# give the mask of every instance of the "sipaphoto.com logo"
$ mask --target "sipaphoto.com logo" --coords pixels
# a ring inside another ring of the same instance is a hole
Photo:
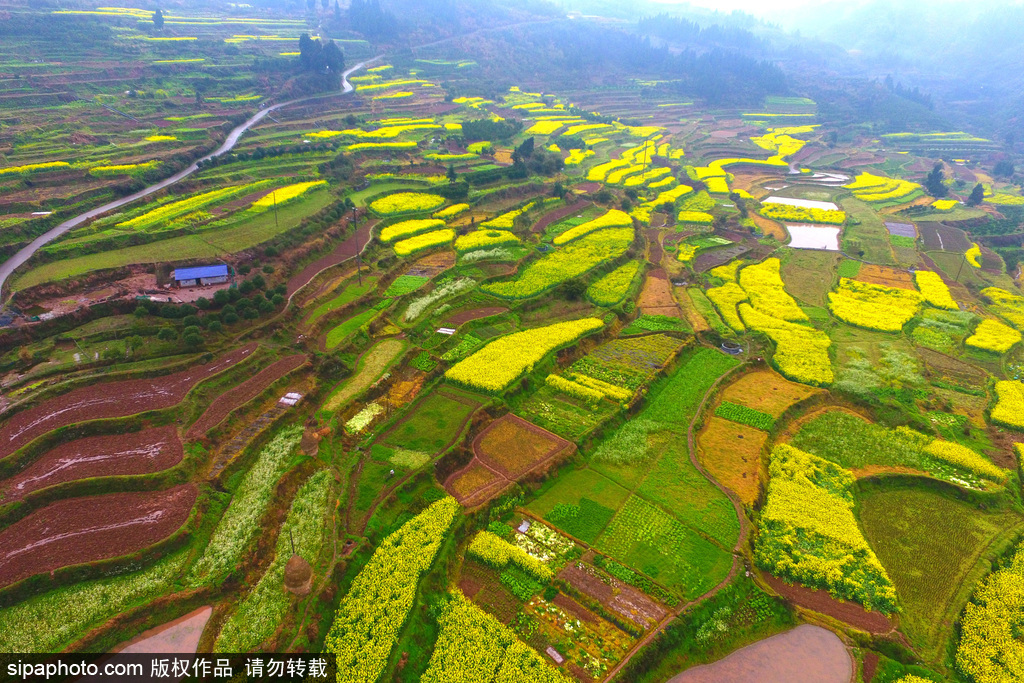
[[[7,673],[9,677],[24,680],[45,680],[84,677],[105,677],[118,678],[139,677],[143,675],[145,670],[141,663],[108,662],[103,664],[82,661],[68,661],[60,660],[43,663],[36,663],[20,661],[7,664]]]

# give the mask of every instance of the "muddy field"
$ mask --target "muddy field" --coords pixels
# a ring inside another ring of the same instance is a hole
[[[543,233],[548,226],[561,220],[571,215],[579,214],[592,204],[586,201],[579,201],[571,205],[548,213],[541,217],[531,229],[532,233]]]
[[[519,478],[557,462],[559,457],[574,452],[576,445],[510,413],[493,422],[476,436],[473,442],[474,457],[466,466],[450,475],[443,485],[463,506],[473,507],[493,498]]]
[[[69,481],[95,477],[145,474],[165,470],[180,462],[183,455],[183,448],[176,430],[172,425],[123,434],[83,438],[63,444],[48,452],[26,469],[0,485],[0,491],[5,501],[17,500],[34,491]]]
[[[0,587],[9,585],[27,577],[65,567],[129,554],[145,548],[171,535],[186,522],[197,498],[198,490],[192,483],[159,492],[120,493],[60,501],[28,516],[0,532]]]
[[[613,578],[601,575],[591,566],[583,562],[570,562],[559,572],[558,577],[582,593],[598,601],[608,609],[622,617],[644,628],[648,628],[660,622],[668,613],[664,607],[636,589]]]
[[[308,358],[303,354],[296,354],[282,359],[268,366],[241,384],[219,396],[190,428],[186,435],[187,439],[199,438],[218,424],[234,410],[253,399],[276,381],[302,365]]]
[[[772,590],[784,598],[801,607],[830,616],[870,633],[883,634],[893,631],[893,624],[880,612],[869,612],[856,603],[836,600],[826,591],[812,589],[797,585],[791,585],[776,577],[764,573],[763,577]]]
[[[363,248],[369,239],[376,221],[365,221],[360,227],[327,255],[310,264],[288,280],[286,293],[289,297],[308,283],[319,273],[327,268],[341,263],[357,255]]]
[[[494,307],[488,307],[472,309],[455,313],[446,320],[443,326],[452,328],[456,328],[465,323],[470,321],[498,315],[507,311],[505,307],[496,306]]]
[[[916,290],[912,275],[908,271],[887,266],[881,266],[870,264],[863,264],[854,279],[861,281],[898,289]]]
[[[229,353],[205,365],[198,365],[183,371],[162,377],[108,383],[79,388],[14,415],[0,427],[0,457],[5,457],[44,433],[69,424],[91,420],[119,417],[170,407],[179,403],[197,383],[238,363],[253,353],[257,345],[253,343]]]
[[[136,654],[195,654],[203,631],[212,614],[212,607],[205,606],[170,622],[144,632],[131,640],[114,648],[111,653]]]
[[[817,626],[803,624],[790,631],[762,640],[739,650],[712,664],[694,667],[670,679],[668,683],[745,683],[755,681],[759,683],[848,683],[853,675],[853,663],[842,640],[832,632]]]
[[[476,456],[486,465],[509,478],[518,477],[567,449],[575,449],[575,444],[510,413],[493,422],[473,440],[473,449]]]
[[[681,318],[679,308],[675,301],[672,291],[673,286],[663,268],[658,268],[649,272],[643,286],[638,302],[638,306],[643,314],[654,315],[662,315]]]
[[[928,222],[922,222],[917,225],[926,250],[940,250],[963,253],[972,245],[962,230],[950,227],[940,223]]]

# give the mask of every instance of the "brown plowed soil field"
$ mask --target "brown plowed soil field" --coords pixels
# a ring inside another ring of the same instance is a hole
[[[561,456],[575,451],[576,445],[510,413],[494,421],[476,436],[473,442],[474,456],[466,466],[450,475],[443,485],[465,507],[474,507],[497,495],[518,479],[553,462]]]
[[[838,601],[826,591],[812,589],[794,584],[790,585],[778,578],[764,573],[762,577],[777,594],[801,607],[830,616],[870,633],[882,634],[891,632],[895,626],[880,612],[868,612],[856,603]]]
[[[963,231],[940,223],[930,222],[922,222],[917,224],[919,233],[923,241],[926,250],[940,250],[963,253],[972,245]]]
[[[180,372],[161,377],[106,383],[75,389],[63,395],[16,414],[7,420],[0,429],[0,457],[5,457],[44,433],[66,425],[84,421],[125,416],[170,407],[180,402],[197,383],[238,363],[253,353],[258,345],[253,343],[229,353],[205,365],[198,365]]]
[[[410,265],[405,274],[410,275],[417,275],[432,278],[454,266],[456,261],[456,255],[454,251],[440,251],[421,258]]]
[[[576,448],[574,444],[513,414],[509,413],[488,425],[474,440],[473,449],[477,458],[508,478],[514,478],[525,473],[564,450]]]
[[[340,244],[330,253],[307,266],[301,271],[288,280],[286,292],[289,297],[296,291],[313,279],[318,273],[331,266],[339,264],[357,255],[363,248],[367,242],[377,221],[364,219],[363,224],[351,235]]]
[[[671,316],[677,318],[681,317],[679,309],[672,293],[672,285],[664,269],[658,268],[649,272],[643,286],[638,302],[642,314]]]
[[[188,431],[186,435],[187,440],[198,438],[217,425],[231,412],[256,397],[277,380],[304,364],[308,358],[303,354],[296,354],[279,360],[268,366],[252,377],[218,397]]]
[[[543,233],[546,228],[553,223],[560,221],[568,216],[580,213],[592,203],[585,201],[579,201],[571,205],[552,211],[541,217],[531,229],[532,233]]]
[[[198,490],[194,484],[186,484],[165,491],[155,492],[120,493],[59,501],[19,521],[0,532],[0,587],[9,585],[27,577],[64,567],[116,557],[139,551],[171,535],[186,522],[197,498]]]
[[[506,312],[508,309],[504,307],[485,307],[454,313],[444,324],[444,326],[455,328],[467,322],[500,314]]]
[[[660,622],[668,613],[664,607],[633,587],[609,577],[602,577],[596,570],[584,562],[568,562],[558,574],[558,578],[562,579],[584,594],[598,601],[608,609],[622,617],[644,628],[648,628]]]
[[[654,229],[648,229],[643,232],[648,242],[648,261],[656,266],[660,267],[664,252],[659,240],[659,231]]]
[[[854,279],[861,281],[894,288],[915,290],[912,275],[907,271],[887,266],[881,266],[869,264],[863,264]]]
[[[142,474],[161,471],[180,463],[184,449],[173,425],[116,435],[91,437],[75,440],[61,445],[48,452],[26,469],[0,485],[3,500],[17,500],[34,491],[65,482],[94,477]]]
[[[697,437],[698,454],[702,464],[717,480],[736,494],[744,504],[753,505],[757,498],[760,488],[759,474],[762,450],[769,434],[758,429],[712,416]]]
[[[743,375],[723,390],[722,401],[728,401],[764,412],[775,418],[779,417],[789,406],[810,396],[822,392],[822,390],[791,382],[775,372],[767,369],[754,371]]]

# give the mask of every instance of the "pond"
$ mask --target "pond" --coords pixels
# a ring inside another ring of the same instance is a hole
[[[821,627],[805,624],[784,633],[762,640],[741,649],[714,663],[691,668],[670,679],[669,683],[849,683],[853,675],[853,663],[844,643],[832,632]]]
[[[839,251],[839,242],[838,238],[840,231],[839,227],[834,227],[802,224],[798,225],[787,224],[786,227],[790,234],[791,240],[788,246],[799,249],[808,249],[834,251]]]

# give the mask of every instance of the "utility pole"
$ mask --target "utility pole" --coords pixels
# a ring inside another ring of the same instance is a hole
[[[275,221],[275,228],[279,227],[278,226],[278,214],[276,204],[276,191],[272,191],[272,196],[274,209]]]
[[[962,261],[958,270],[955,280],[958,284],[959,281],[959,277],[962,271],[963,266],[966,261],[966,252],[963,256]]]

